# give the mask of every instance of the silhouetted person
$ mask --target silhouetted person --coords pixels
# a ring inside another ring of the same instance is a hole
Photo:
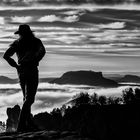
[[[46,51],[40,39],[36,38],[31,30],[29,25],[23,24],[24,25],[20,25],[18,31],[17,31],[14,33],[19,35],[19,39],[15,40],[10,46],[5,53],[3,57],[11,66],[16,68],[18,73],[20,85],[23,93],[23,101],[24,101],[20,115],[18,124],[17,131],[21,132],[24,131],[28,131],[28,127],[29,128],[33,125],[31,117],[31,106],[34,102],[37,89],[38,85],[38,68],[39,62],[44,56]],[[18,60],[18,64],[13,58],[12,60],[12,56],[16,53]]]

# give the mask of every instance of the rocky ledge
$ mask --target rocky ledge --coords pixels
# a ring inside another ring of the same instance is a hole
[[[19,133],[13,132],[7,133],[1,133],[0,136],[0,140],[92,140],[89,138],[83,138],[79,136],[76,132],[62,131],[64,132],[52,131],[51,131],[44,130],[35,132]]]

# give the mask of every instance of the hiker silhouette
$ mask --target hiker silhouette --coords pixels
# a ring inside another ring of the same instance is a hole
[[[39,39],[34,35],[32,30],[31,30],[29,25],[25,24],[21,24],[23,25],[20,25],[18,31],[17,31],[13,34],[17,34],[19,35],[19,39],[15,40],[6,51],[3,57],[11,66],[16,68],[17,70],[18,75],[20,84],[23,94],[23,104],[22,109],[20,113],[18,125],[17,130],[19,132],[28,131],[30,128],[30,130],[34,130],[35,128],[34,124],[32,120],[31,110],[31,106],[34,102],[36,93],[37,92],[38,82],[38,68],[40,60],[44,57],[46,51],[40,39]],[[16,53],[18,60],[18,62],[17,62],[11,57]]]

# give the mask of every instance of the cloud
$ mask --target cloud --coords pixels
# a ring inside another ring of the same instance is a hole
[[[96,25],[100,28],[104,28],[117,29],[121,29],[125,27],[125,22],[116,22],[112,23],[106,24],[102,24]]]
[[[49,96],[44,98],[45,97],[37,96],[36,98],[37,104],[36,101],[34,107],[35,105],[35,109],[39,109],[45,107],[43,108],[48,107],[52,108],[55,104],[57,107],[58,104],[62,104],[61,105],[65,103],[66,102],[71,99],[71,97],[65,95],[58,97],[52,97],[54,96],[50,97]]]
[[[74,5],[49,5],[45,6],[47,5],[36,4],[32,4],[34,5],[22,6],[10,6],[12,5],[6,6],[0,6],[0,11],[10,10],[15,11],[31,10],[49,9],[51,9],[60,10],[65,9],[78,10],[76,9],[81,10],[96,11],[100,9],[112,9],[127,10],[138,10],[139,12],[140,8],[140,5],[136,4],[129,4],[113,5],[100,5],[90,4]]]
[[[32,21],[32,17],[30,16],[19,16],[21,17],[17,16],[13,16],[15,17],[11,17],[12,22],[17,23],[27,23]]]
[[[121,86],[117,88],[105,88],[107,89],[103,88],[100,88],[92,90],[93,89],[89,90],[89,94],[93,94],[93,91],[99,95],[100,96],[101,95],[110,96],[121,97],[122,94],[121,94],[124,89],[130,88],[130,86]]]
[[[58,17],[54,15],[49,15],[41,17],[38,21],[41,22],[49,22],[60,21],[60,17]]]
[[[46,27],[32,26],[33,31],[34,30],[47,31],[51,31],[49,32],[56,31],[60,31],[61,30],[66,32],[69,31],[75,32],[76,31],[86,31],[89,32],[98,31],[100,30],[96,27],[91,27],[93,28],[89,27],[91,28],[84,27],[86,28],[82,27],[84,28],[80,28],[76,27],[78,28],[74,27],[66,27],[68,28],[62,27]],[[38,22],[40,20],[39,18]],[[58,33],[62,34],[59,32],[58,32]],[[10,31],[10,26],[9,29]],[[12,30],[12,27],[11,28]]]
[[[0,38],[0,43],[9,43],[15,40],[11,38]]]
[[[80,16],[86,13],[86,11],[81,9],[77,10],[72,10],[64,12],[62,12],[62,14],[69,15],[69,16],[74,15],[80,15]]]
[[[4,17],[0,17],[0,25],[4,25],[5,24],[5,20]]]
[[[62,17],[54,15],[47,15],[45,16],[44,16],[39,19],[38,18],[38,22],[53,22],[57,21],[66,22],[70,22],[68,23],[72,22],[75,22],[79,20],[79,17],[77,15]]]
[[[63,85],[44,83],[40,83],[39,86],[40,90],[41,88],[42,90],[37,92],[36,97],[35,103],[33,104],[32,109],[33,114],[39,113],[42,111],[46,111],[50,112],[53,108],[60,107],[61,107],[61,105],[67,102],[72,99],[73,96],[81,92],[87,92],[90,94],[92,94],[96,92],[98,95],[115,96],[120,96],[122,92],[124,89],[129,87],[130,86],[125,86],[117,88],[106,88],[108,89],[102,88],[96,88],[91,86],[81,85]],[[22,99],[23,99],[22,94],[22,93],[19,88],[20,88],[18,84],[14,84],[10,85],[11,84],[4,85],[0,84],[0,89],[3,89],[3,91],[7,89],[7,92],[8,90],[9,94],[0,94],[0,111],[2,115],[3,115],[2,120],[5,120],[6,118],[6,108],[8,107],[12,107],[16,104],[19,104],[21,107],[23,102]],[[12,93],[14,92],[14,89],[16,93]],[[46,90],[49,89],[48,91]],[[17,92],[16,90],[17,88]],[[56,89],[58,90],[55,90]]]
[[[74,16],[69,16],[64,18],[63,21],[66,22],[75,22],[79,20],[79,17],[76,15],[72,15]]]
[[[71,11],[62,12],[62,14],[70,15],[74,15],[79,14],[79,10],[69,10]]]

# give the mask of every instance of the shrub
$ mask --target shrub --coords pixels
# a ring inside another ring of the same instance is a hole
[[[132,88],[128,88],[130,89],[126,89],[123,91],[122,98],[124,104],[129,104],[133,102],[135,98],[134,92]]]
[[[88,104],[90,101],[90,97],[88,93],[85,93],[81,92],[81,93],[74,96],[72,102],[73,106],[78,106],[82,104]]]

